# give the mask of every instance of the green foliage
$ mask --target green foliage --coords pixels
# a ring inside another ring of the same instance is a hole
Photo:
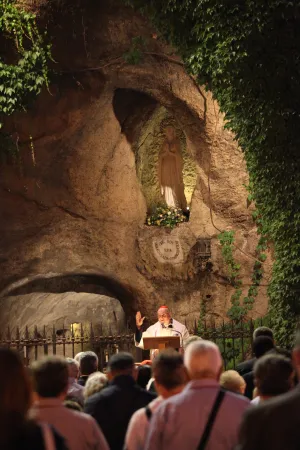
[[[150,226],[158,226],[162,227],[173,228],[179,224],[187,221],[188,220],[186,215],[184,215],[182,210],[178,208],[174,208],[165,206],[167,207],[157,207],[153,213],[146,218],[146,224]]]
[[[240,265],[235,262],[233,251],[234,251],[234,231],[225,231],[220,233],[218,237],[221,247],[222,255],[228,271],[228,278],[230,283],[235,289],[235,291],[231,298],[231,303],[232,305],[227,312],[227,316],[233,321],[240,321],[245,319],[249,311],[253,308],[253,304],[258,293],[258,287],[260,279],[258,281],[256,272],[254,272],[252,278],[253,284],[249,289],[247,297],[244,298],[241,305],[242,289],[242,281],[240,277]]]
[[[241,285],[237,279],[239,274],[240,269],[240,265],[236,263],[234,259],[233,254],[234,246],[233,248],[234,238],[234,231],[225,231],[220,233],[218,237],[221,247],[222,254],[225,263],[229,271],[228,277],[231,284],[236,287]]]
[[[7,115],[11,114],[17,110],[25,109],[32,98],[39,94],[43,85],[48,85],[48,71],[47,66],[50,55],[50,46],[45,44],[42,36],[37,29],[35,16],[24,10],[13,0],[0,0],[0,35],[10,46],[9,62],[5,62],[0,55],[0,113]]]
[[[276,261],[273,267],[273,277],[269,287],[272,320],[275,324],[277,341],[283,345],[291,338],[300,310],[300,152],[299,122],[300,118],[300,54],[296,45],[300,40],[300,6],[298,1],[271,0],[267,2],[248,0],[243,1],[195,0],[133,0],[129,2],[149,15],[165,37],[178,48],[190,72],[196,76],[198,81],[212,91],[225,115],[226,127],[233,131],[244,153],[252,187],[251,199],[255,201],[258,216],[263,217],[265,234],[273,242]]]

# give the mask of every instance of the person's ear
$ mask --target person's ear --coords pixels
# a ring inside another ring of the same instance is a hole
[[[163,386],[162,387],[159,383],[158,384],[154,378],[154,384],[156,392],[157,392],[158,396],[160,396],[164,397],[165,395],[166,390],[165,390]]]
[[[244,395],[245,393],[246,387],[246,383],[242,383],[240,386],[240,390],[239,388],[241,394]]]

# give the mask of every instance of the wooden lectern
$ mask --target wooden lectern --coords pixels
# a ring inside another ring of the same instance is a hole
[[[180,337],[178,336],[162,336],[158,337],[143,337],[143,342],[144,348],[145,350],[152,349],[157,349],[161,351],[167,348],[172,348],[179,349],[180,347]]]

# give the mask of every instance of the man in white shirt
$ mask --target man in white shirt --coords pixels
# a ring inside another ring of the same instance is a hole
[[[172,318],[171,314],[167,306],[161,306],[157,312],[158,321],[153,325],[148,328],[145,332],[142,332],[142,328],[145,317],[142,317],[141,313],[137,311],[136,318],[136,327],[137,327],[135,335],[135,345],[140,348],[144,348],[143,341],[144,336],[145,337],[176,336],[180,336],[181,348],[185,345],[184,344],[189,337],[189,333],[185,325],[184,325]],[[157,352],[153,348],[150,353],[151,359],[153,359]]]
[[[187,376],[183,362],[183,357],[177,352],[171,349],[169,349],[159,354],[155,359],[152,366],[155,383],[155,387],[159,397],[151,402],[146,408],[142,408],[135,412],[130,421],[125,440],[125,450],[144,450],[145,441],[152,415],[165,398],[166,399],[181,392],[187,381]]]

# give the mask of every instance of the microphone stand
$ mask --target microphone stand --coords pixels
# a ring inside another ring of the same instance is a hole
[[[175,332],[180,334],[181,338],[181,346],[183,349],[183,340],[182,333],[178,330],[174,329],[172,324],[171,324],[167,327],[170,328],[172,332]]]

